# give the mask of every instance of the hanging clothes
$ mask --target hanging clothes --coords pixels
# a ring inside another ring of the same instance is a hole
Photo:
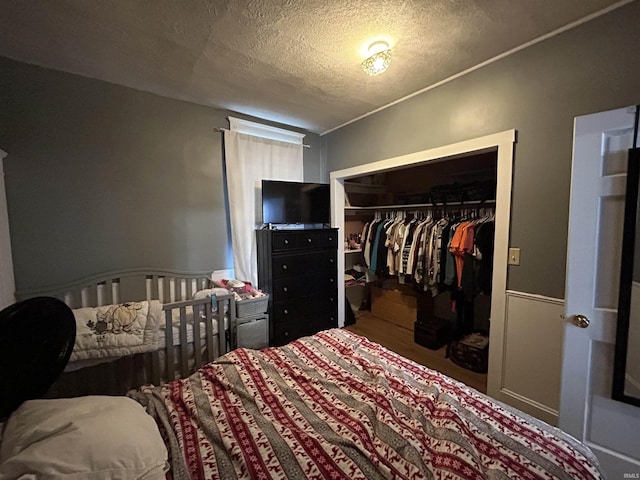
[[[367,267],[371,268],[371,252],[377,231],[379,225],[382,219],[376,217],[371,223],[367,234],[367,238],[365,244],[365,249],[363,253]]]
[[[407,272],[407,268],[413,239],[418,223],[418,218],[414,218],[409,221],[404,230],[404,235],[399,253],[399,263],[398,274],[399,282],[403,284],[405,283],[405,275]]]
[[[376,274],[380,273],[381,269],[379,269],[380,261],[382,256],[382,265],[386,266],[386,253],[384,245],[386,238],[386,227],[390,224],[390,219],[384,219],[378,224],[371,249],[371,261],[369,269],[372,274]]]
[[[424,290],[431,292],[432,296],[437,296],[440,291],[440,271],[443,265],[441,252],[442,250],[442,238],[445,227],[449,225],[450,221],[446,218],[442,218],[432,227],[431,234],[429,241],[426,266],[427,266],[427,274],[425,277]]]
[[[495,221],[490,219],[480,225],[476,232],[476,245],[481,255],[477,273],[477,284],[479,293],[487,295],[491,295],[492,287],[493,266],[494,252],[495,226]]]
[[[397,275],[398,264],[397,260],[398,258],[399,244],[401,240],[402,233],[401,232],[404,228],[406,216],[404,212],[398,212],[395,217],[395,219],[391,226],[387,230],[387,240],[385,244],[387,248],[387,270],[390,275]]]
[[[491,294],[495,227],[493,211],[465,206],[456,209],[449,205],[444,207],[426,208],[412,212],[398,210],[392,211],[384,210],[376,211],[372,220],[363,226],[362,235],[363,256],[369,272],[383,278],[389,275],[396,276],[399,284],[405,284],[434,298],[445,292],[449,292],[451,310],[455,317],[455,333],[458,338],[476,330],[476,296]]]
[[[452,289],[459,293],[457,299],[471,300],[479,294],[490,295],[493,260],[493,243],[495,228],[493,213],[465,208],[462,216],[446,215],[443,210],[440,216],[436,216],[437,211],[427,209],[408,218],[406,212],[376,212],[374,219],[363,227],[363,255],[370,273],[380,276],[392,275],[398,277],[399,283],[413,284],[416,289],[430,293],[434,297],[445,291]],[[457,307],[454,301],[453,310]]]
[[[365,222],[361,233],[360,236],[360,247],[363,251],[363,255],[364,253],[364,243],[366,240],[368,233],[370,225],[370,223],[369,222]]]

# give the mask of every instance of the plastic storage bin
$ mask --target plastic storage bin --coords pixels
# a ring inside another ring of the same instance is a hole
[[[241,318],[259,315],[267,312],[268,306],[269,296],[267,295],[261,297],[249,298],[238,301],[235,301],[235,314],[236,318]]]
[[[268,320],[269,316],[266,314],[261,314],[257,316],[243,317],[242,319],[236,318],[233,332],[232,349],[237,348],[242,348],[261,349],[269,346],[269,329]]]

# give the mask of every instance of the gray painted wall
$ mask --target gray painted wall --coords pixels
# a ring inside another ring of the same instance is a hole
[[[5,162],[5,176],[16,285],[17,290],[37,288],[76,280],[85,276],[112,270],[145,266],[190,271],[209,271],[233,267],[225,206],[222,135],[213,131],[213,127],[228,127],[227,115],[256,120],[246,116],[169,99],[103,82],[40,68],[0,58],[0,148],[10,153]],[[316,182],[327,178],[326,167],[322,162],[320,136],[308,133],[304,141],[313,147],[304,151],[305,179]]]
[[[521,266],[508,268],[508,289],[564,298],[566,249],[572,150],[573,119],[577,116],[640,103],[640,34],[640,1],[628,5],[567,32],[535,45],[462,77],[323,136],[329,172],[515,128],[518,132],[515,152],[510,245],[521,248]]]

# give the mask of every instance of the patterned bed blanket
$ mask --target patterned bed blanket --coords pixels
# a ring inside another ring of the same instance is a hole
[[[252,478],[407,479],[603,479],[596,459],[587,447],[558,429],[498,402],[452,379],[413,362],[346,330],[332,329],[293,342],[286,346],[258,351],[238,349],[205,366],[188,378],[157,387],[145,386],[130,395],[144,405],[157,422],[171,452],[173,478],[214,479]]]
[[[133,302],[95,307],[88,307],[73,310],[76,321],[76,340],[70,360],[69,370],[75,369],[102,361],[109,361],[125,356],[157,350],[158,344],[160,323],[162,316],[162,304],[157,300]]]

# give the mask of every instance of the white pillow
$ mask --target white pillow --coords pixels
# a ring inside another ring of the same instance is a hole
[[[193,295],[193,299],[200,299],[208,297],[212,295],[225,295],[231,293],[226,289],[218,287],[213,288],[205,289],[196,291]]]
[[[67,399],[31,400],[24,403],[10,416],[6,424],[0,451],[0,479],[30,478],[51,479],[71,476],[75,479],[164,479],[169,468],[167,450],[153,418],[149,416],[141,405],[127,397],[89,396]]]
[[[216,287],[212,288],[206,289],[196,291],[193,295],[193,299],[201,299],[209,297],[212,295],[226,295],[230,293],[228,290],[220,287]],[[213,311],[217,313],[217,302],[214,302],[212,306]],[[200,314],[204,317],[204,307],[200,307]],[[226,314],[228,309],[228,301],[224,308]]]

